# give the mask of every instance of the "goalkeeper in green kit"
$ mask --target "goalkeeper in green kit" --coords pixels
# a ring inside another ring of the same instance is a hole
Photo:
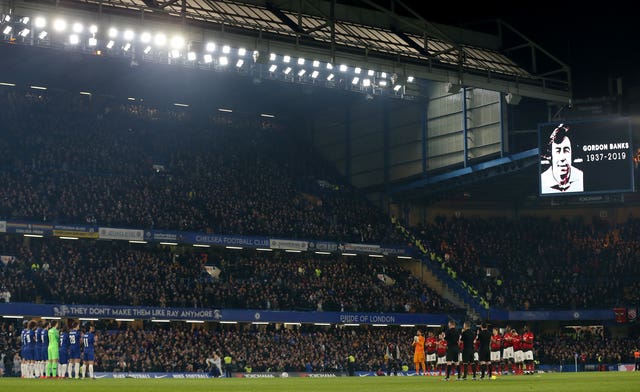
[[[48,331],[49,344],[48,345],[48,361],[46,367],[46,371],[45,375],[49,378],[57,378],[57,372],[59,356],[59,330],[57,329],[58,323],[57,319],[51,322],[51,326]]]

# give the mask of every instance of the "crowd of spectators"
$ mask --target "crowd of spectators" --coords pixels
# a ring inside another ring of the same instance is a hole
[[[232,250],[217,248],[169,247],[100,240],[65,241],[54,238],[26,238],[8,234],[0,235],[0,255],[5,256],[0,264],[0,287],[5,286],[10,293],[13,302],[44,302],[60,304],[92,304],[202,308],[207,307],[238,309],[324,311],[444,313],[460,311],[438,295],[392,259],[362,256],[318,255],[310,253],[288,253],[283,251],[263,252],[252,250]]]
[[[402,237],[395,231],[388,218],[345,182],[337,172],[314,152],[292,125],[291,129],[283,121],[233,113],[199,113],[188,108],[159,109],[146,106],[139,102],[120,103],[112,100],[70,95],[62,92],[33,93],[5,90],[0,95],[0,121],[4,126],[0,145],[0,218],[44,222],[208,232],[221,234],[279,236],[288,238],[319,239],[352,242],[402,244]]]
[[[512,310],[603,309],[624,305],[637,305],[640,298],[638,282],[640,278],[640,218],[630,218],[618,226],[596,218],[592,221],[527,217],[518,219],[492,218],[439,218],[416,229],[420,237],[432,244],[433,252],[441,258],[443,267],[455,270],[456,278],[469,283],[485,298],[492,307]]]

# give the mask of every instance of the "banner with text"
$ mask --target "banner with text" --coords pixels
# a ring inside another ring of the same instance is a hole
[[[306,251],[308,248],[308,242],[304,241],[291,240],[283,239],[270,239],[269,244],[270,248],[275,249],[284,249],[295,250]]]
[[[99,230],[99,238],[102,239],[120,240],[133,241],[144,241],[144,230],[139,230],[118,228],[100,227]]]
[[[319,312],[274,311],[201,308],[175,308],[90,305],[56,305],[21,303],[0,303],[0,315],[34,316],[39,317],[85,318],[124,319],[190,320],[222,322],[305,323],[358,324],[418,325],[435,324],[444,325],[448,320],[448,316],[443,314],[385,313]]]

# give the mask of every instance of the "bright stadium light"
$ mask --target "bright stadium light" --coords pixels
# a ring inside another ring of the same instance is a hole
[[[81,23],[77,22],[75,22],[72,26],[72,31],[77,34],[82,33],[84,29],[83,25]]]
[[[354,77],[352,81],[353,86],[354,85],[357,85],[359,82],[360,78],[358,77]]]
[[[312,64],[314,68],[318,68],[320,66],[320,62],[318,60],[314,60]]]
[[[414,77],[412,76],[408,76],[407,78],[407,82],[410,83],[414,82]]]
[[[66,30],[66,23],[65,21],[61,19],[57,19],[56,21],[55,19],[53,26],[55,31],[61,32],[65,30]]]
[[[271,62],[272,61],[275,61],[277,57],[278,56],[274,53],[271,53],[269,58]]]
[[[114,39],[116,38],[118,34],[118,30],[116,28],[112,27],[108,29],[108,37]]]
[[[374,70],[370,70],[372,69],[368,70],[367,75],[371,77],[374,76],[375,73]]]
[[[332,70],[333,69],[333,65],[331,63],[327,63],[326,65],[326,69],[328,70]]]
[[[197,54],[195,52],[191,51],[189,53],[188,51],[187,57],[188,61],[195,61],[197,57]]]
[[[339,70],[342,72],[346,72],[348,68],[347,65],[343,64],[342,63],[339,67]]]
[[[273,73],[274,72],[277,70],[277,65],[273,64],[269,67],[269,72]]]
[[[362,69],[360,67],[356,67],[354,70],[355,74],[359,75],[361,73]]]
[[[147,44],[151,42],[151,34],[148,32],[143,32],[140,36],[140,41],[143,43]]]
[[[305,63],[305,59],[303,58],[298,58],[297,63],[299,65],[304,65]]]
[[[367,87],[371,86],[371,80],[367,78],[363,80],[363,87]]]
[[[97,25],[91,25],[89,28],[89,32],[92,34],[96,34],[98,32],[98,28]]]
[[[381,78],[386,79],[387,77],[387,73],[385,72],[383,72],[380,74]]]
[[[229,60],[226,56],[222,56],[220,57],[219,58],[219,64],[222,66],[224,66],[228,65],[229,61]]]
[[[298,72],[298,76],[301,77],[306,73],[306,70],[303,69]]]
[[[284,71],[285,75],[287,75],[291,72],[292,68],[291,67],[287,67]]]
[[[225,54],[229,54],[231,51],[231,49],[229,45],[224,45],[222,49],[222,52]]]
[[[386,87],[388,83],[387,82],[386,80],[380,80],[379,82],[379,86],[382,87]]]
[[[123,49],[126,53],[131,47],[131,43],[126,43],[123,48]]]
[[[111,40],[107,43],[106,47],[109,49],[112,49],[115,43],[113,40]]]
[[[327,76],[327,80],[330,81],[334,79],[334,74],[332,73]]]
[[[38,34],[38,38],[41,40],[45,39],[47,37],[48,33],[46,31],[42,31]]]
[[[185,41],[183,37],[179,36],[173,36],[171,40],[171,48],[176,49],[181,49],[184,47],[185,43]]]
[[[29,23],[30,19],[30,17],[26,16],[21,18],[20,17],[20,22],[26,25],[27,24]]]
[[[319,71],[315,70],[311,73],[311,77],[314,79],[316,79],[319,75]]]
[[[176,49],[175,49],[171,51],[170,54],[172,58],[176,59],[180,57],[180,51]]]
[[[332,254],[330,252],[322,251],[316,251],[313,253],[323,255],[328,255]]]
[[[165,34],[161,33],[157,33],[154,40],[154,44],[157,46],[165,46],[167,42],[167,38]]]
[[[239,48],[238,51],[238,55],[241,56],[245,56],[246,54],[246,49],[244,48]]]
[[[216,49],[216,44],[213,42],[208,42],[205,47],[206,51],[209,52],[214,52]]]
[[[211,63],[213,60],[213,59],[212,55],[208,54],[205,54],[204,57],[204,62],[207,64]]]
[[[131,41],[134,39],[135,35],[135,33],[131,30],[125,30],[123,36],[126,41]]]
[[[6,16],[5,14],[4,21],[6,22],[10,22],[11,20],[11,16],[7,14]]]
[[[397,92],[402,88],[402,86],[398,84],[399,85],[395,85],[393,88],[394,91]]]
[[[12,29],[13,29],[12,26],[6,26],[3,31],[3,34],[7,35],[11,33]]]
[[[289,63],[291,61],[291,57],[289,55],[285,55],[283,58],[283,62],[285,63]]]
[[[71,34],[69,37],[69,42],[71,45],[75,45],[79,44],[80,40],[79,36],[76,34]]]
[[[153,48],[149,45],[147,46],[146,46],[144,50],[143,49],[144,54],[149,54],[152,49]]]
[[[238,59],[236,63],[236,67],[239,68],[241,68],[244,63],[244,60],[242,59]]]
[[[243,247],[235,246],[225,246],[226,249],[241,250],[243,249]]]
[[[19,34],[20,36],[25,37],[30,33],[30,30],[27,28],[25,28],[21,30]]]
[[[208,244],[193,244],[193,247],[208,248],[209,248],[212,246]]]
[[[39,29],[45,28],[46,26],[46,19],[42,17],[36,17],[34,22],[34,26]]]

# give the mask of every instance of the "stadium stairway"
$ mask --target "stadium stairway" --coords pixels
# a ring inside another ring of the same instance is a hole
[[[444,263],[437,264],[442,259],[431,251],[396,219],[392,217],[391,221],[398,230],[404,235],[406,240],[414,245],[421,255],[420,262],[410,261],[403,262],[402,265],[425,284],[435,291],[441,297],[466,310],[468,319],[475,321],[487,317],[490,310],[488,304],[479,294],[475,289],[463,281],[456,279],[455,272],[448,270]]]

